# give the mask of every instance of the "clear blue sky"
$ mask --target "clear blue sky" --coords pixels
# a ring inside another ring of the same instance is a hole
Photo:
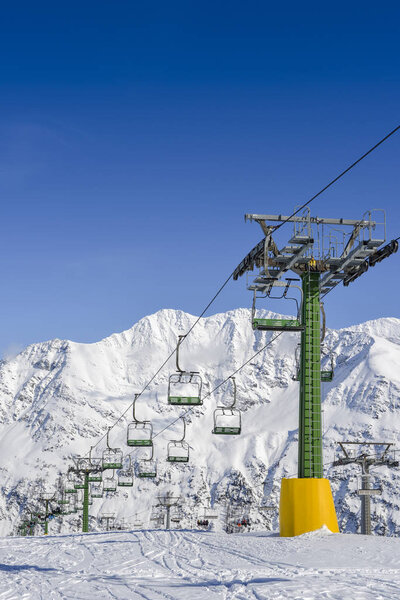
[[[244,212],[289,213],[400,122],[399,3],[375,3],[267,2],[100,2],[20,2],[3,4],[0,25],[0,142],[1,352],[54,337],[90,342],[129,327],[140,318],[165,306],[199,314],[218,286],[262,235],[257,225],[243,223]],[[388,238],[400,235],[399,172],[400,140],[399,133],[313,204],[313,214],[359,218],[367,208],[382,207],[388,211]],[[399,252],[346,289],[339,287],[326,300],[328,325],[338,327],[382,316],[399,316]],[[251,304],[244,279],[230,283],[210,313]]]

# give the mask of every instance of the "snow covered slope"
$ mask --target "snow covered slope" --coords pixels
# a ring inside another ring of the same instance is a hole
[[[141,320],[129,330],[90,345],[56,340],[29,346],[17,356],[0,363],[1,418],[0,445],[1,492],[0,499],[0,534],[14,532],[21,512],[37,496],[41,478],[50,489],[60,471],[66,472],[71,454],[86,454],[144,386],[176,345],[177,336],[188,331],[196,318],[181,311],[163,310]],[[264,491],[267,504],[277,505],[281,477],[297,475],[298,383],[292,380],[295,369],[294,352],[300,336],[296,333],[284,333],[236,375],[239,408],[243,411],[242,436],[212,436],[213,412],[218,403],[231,403],[231,389],[228,383],[188,416],[187,439],[191,447],[191,459],[188,465],[170,465],[165,461],[167,440],[182,435],[179,421],[155,439],[155,453],[160,468],[157,481],[136,480],[133,489],[93,501],[91,528],[97,527],[95,517],[101,512],[114,512],[119,519],[139,513],[146,527],[151,507],[159,493],[169,490],[185,499],[183,525],[188,527],[210,495],[221,516],[215,528],[222,527],[226,502],[241,502],[256,528],[277,527],[277,512],[258,512]],[[328,331],[324,346],[334,353],[335,377],[332,383],[323,384],[324,406],[324,438],[326,474],[332,479],[341,530],[356,532],[359,520],[359,499],[356,495],[358,468],[333,469],[329,466],[338,440],[354,439],[399,441],[400,421],[400,319],[386,318],[337,331]],[[202,319],[181,347],[182,367],[200,371],[206,394],[266,344],[272,334],[251,331],[249,310],[239,309]],[[373,499],[373,526],[378,533],[396,534],[400,532],[399,500],[399,469],[378,468],[376,474],[383,487],[383,496]],[[185,409],[166,405],[167,378],[176,368],[172,359],[137,403],[137,418],[152,419],[156,434]],[[110,443],[126,450],[126,428],[131,416],[130,412],[111,430]],[[62,532],[76,526],[72,517],[64,519]],[[133,458],[144,457],[146,450],[134,450]],[[98,455],[105,448],[104,439],[93,452]],[[61,524],[52,522],[51,529],[58,532]]]
[[[136,532],[89,534],[0,540],[0,597],[4,600],[80,599],[147,600],[234,600],[315,599],[340,600],[357,598],[358,600],[395,599],[400,597],[400,539],[334,534],[319,531],[294,538],[280,538],[270,534],[253,533],[238,535],[184,531],[174,532],[144,530]]]

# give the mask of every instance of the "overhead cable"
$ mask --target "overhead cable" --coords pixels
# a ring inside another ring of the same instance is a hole
[[[358,164],[400,129],[400,124],[386,135],[355,161],[344,170],[311,198],[294,211],[292,214],[274,228],[275,232],[279,229],[324,192]],[[193,330],[216,299],[226,286],[235,273],[236,268],[225,280],[190,328],[182,341],[182,343]],[[146,384],[136,398],[141,396],[146,390],[176,352],[176,349],[174,349]],[[133,401],[122,414],[120,414],[111,427],[111,429],[121,420],[132,407]],[[97,447],[106,437],[106,432],[95,444],[93,448]]]

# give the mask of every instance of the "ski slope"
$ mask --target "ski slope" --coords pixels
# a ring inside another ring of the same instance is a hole
[[[400,539],[347,534],[333,534],[324,529],[296,538],[280,538],[275,534],[259,532],[233,535],[185,530],[181,531],[150,530],[25,538],[0,538],[0,600],[52,599],[177,600],[249,599],[253,600],[288,599],[395,599],[400,597]]]

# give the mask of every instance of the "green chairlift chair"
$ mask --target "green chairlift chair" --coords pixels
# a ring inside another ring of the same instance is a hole
[[[167,450],[167,462],[172,463],[185,463],[189,462],[189,444],[185,441],[186,427],[186,423],[184,417],[181,417],[184,426],[183,435],[181,439],[177,440],[172,440],[168,443]]]
[[[131,458],[132,457],[128,456],[128,465],[123,469],[119,471],[118,476],[118,480],[117,485],[120,487],[132,487],[133,485],[133,471],[131,462]]]
[[[136,419],[135,412],[135,407],[136,401],[140,394],[135,394],[135,398],[132,405],[133,413],[133,422],[128,424],[127,435],[127,445],[131,447],[149,447],[153,445],[152,437],[153,435],[153,431],[152,424],[148,421],[140,421]]]
[[[191,406],[202,405],[203,403],[201,396],[202,388],[202,380],[198,372],[194,371],[185,371],[180,368],[179,363],[179,348],[186,335],[180,335],[178,338],[178,342],[176,352],[176,361],[177,373],[170,375],[168,386],[168,404],[172,405],[187,406]]]
[[[115,475],[113,470],[112,475],[108,475],[104,477],[103,484],[103,491],[106,492],[116,492],[117,488],[117,479]]]
[[[142,479],[146,478],[154,479],[157,475],[157,464],[155,459],[153,458],[154,454],[154,444],[151,447],[151,454],[150,458],[140,460],[137,467],[137,477]]]
[[[304,326],[301,322],[301,309],[296,298],[287,296],[289,288],[298,288],[302,292],[300,287],[291,283],[293,281],[297,281],[297,279],[291,278],[287,278],[285,283],[278,281],[273,278],[262,278],[266,283],[265,295],[261,296],[257,296],[257,290],[254,289],[253,303],[252,308],[252,325],[253,329],[263,331],[304,331]],[[283,299],[292,300],[297,304],[297,315],[295,318],[283,319],[260,318],[256,316],[256,302],[257,298]],[[283,285],[284,289],[281,296],[270,296],[271,292],[274,287],[282,287]]]
[[[241,432],[241,413],[239,409],[235,408],[236,400],[236,382],[233,376],[229,378],[231,379],[233,386],[233,401],[231,405],[227,407],[223,406],[219,406],[214,412],[214,427],[212,431],[213,434],[222,435],[239,435]]]
[[[107,448],[103,451],[102,460],[102,466],[103,470],[110,469],[121,469],[123,460],[123,453],[121,449],[117,448],[111,448],[109,444],[109,434],[111,427],[109,427],[107,433]]]

